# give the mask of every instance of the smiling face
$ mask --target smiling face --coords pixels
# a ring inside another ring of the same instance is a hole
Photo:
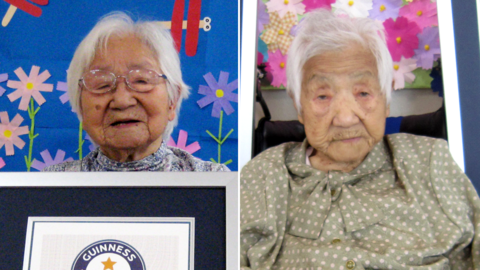
[[[302,90],[300,100],[302,112],[298,119],[304,124],[309,144],[316,150],[314,155],[310,159],[312,166],[325,171],[332,170],[350,171],[360,164],[376,143],[383,138],[386,118],[389,114],[389,109],[386,105],[385,95],[381,91],[379,83],[375,59],[371,52],[358,45],[348,47],[340,51],[329,52],[310,58],[303,67]]]
[[[155,152],[160,147],[162,140],[162,135],[168,122],[175,118],[175,104],[170,104],[165,81],[158,85],[151,91],[140,93],[134,91],[127,86],[124,78],[117,78],[117,87],[112,91],[102,94],[93,94],[82,87],[80,101],[83,120],[83,127],[92,139],[109,158],[122,162],[140,159]],[[142,68],[156,71],[157,73],[162,74],[155,54],[135,36],[131,35],[124,36],[111,36],[105,50],[98,50],[91,64],[85,72],[92,70],[105,70],[113,73],[118,76],[124,76],[132,69]]]

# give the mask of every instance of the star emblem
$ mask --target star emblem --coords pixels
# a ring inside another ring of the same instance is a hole
[[[101,263],[104,264],[104,270],[105,270],[109,269],[114,270],[113,267],[114,264],[116,264],[116,262],[111,261],[110,256],[107,260],[107,261]]]

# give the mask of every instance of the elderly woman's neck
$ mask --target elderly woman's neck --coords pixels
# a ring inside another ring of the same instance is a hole
[[[112,148],[106,148],[100,147],[101,152],[109,158],[116,161],[121,162],[128,162],[140,160],[154,153],[160,148],[162,140],[158,141],[160,142],[155,142],[151,144],[144,148],[130,148],[126,149]]]
[[[314,155],[309,157],[310,162],[312,167],[318,170],[325,172],[332,171],[332,170],[345,172],[347,173],[353,170],[361,164],[363,160],[363,158],[359,160],[353,161],[344,162],[338,161],[333,160],[319,152],[315,150]]]

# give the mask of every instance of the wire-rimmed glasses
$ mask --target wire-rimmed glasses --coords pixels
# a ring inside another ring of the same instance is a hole
[[[167,79],[166,75],[158,73],[152,70],[146,69],[132,69],[124,76],[118,76],[111,72],[103,70],[91,70],[85,73],[79,81],[84,87],[88,91],[93,93],[100,94],[106,93],[116,88],[117,78],[121,77],[125,78],[125,81],[129,88],[137,92],[147,92],[153,90],[158,85],[166,81]]]

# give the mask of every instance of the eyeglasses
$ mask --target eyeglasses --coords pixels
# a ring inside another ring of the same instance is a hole
[[[85,73],[83,77],[79,80],[79,84],[82,83],[85,89],[92,93],[101,94],[106,93],[116,88],[117,78],[121,77],[125,78],[125,81],[129,88],[137,92],[147,92],[153,90],[155,86],[159,85],[167,80],[166,75],[158,73],[152,70],[144,69],[135,69],[129,71],[126,76],[118,76],[111,72],[102,70],[91,70]]]

